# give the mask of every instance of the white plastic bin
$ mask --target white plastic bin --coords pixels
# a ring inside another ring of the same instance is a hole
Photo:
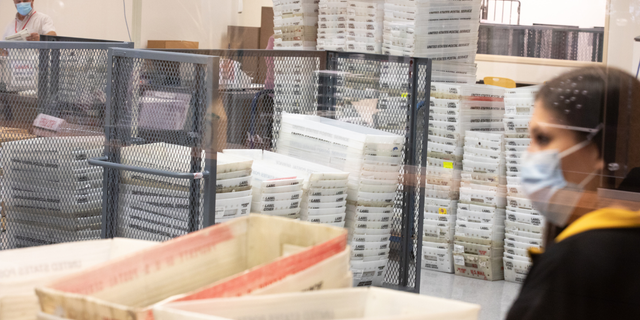
[[[175,303],[154,308],[155,320],[169,320],[244,319],[262,317],[267,318],[308,319],[310,314],[319,319],[361,319],[374,318],[380,320],[473,320],[478,319],[480,306],[467,303],[386,289],[376,288],[354,288],[339,290],[313,291],[305,293],[287,294],[282,294],[258,297],[228,298]]]

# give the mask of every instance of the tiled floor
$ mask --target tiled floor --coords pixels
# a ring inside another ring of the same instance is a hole
[[[479,320],[500,320],[504,319],[512,303],[519,293],[521,285],[514,283],[503,281],[485,281],[426,270],[422,270],[421,289],[421,294],[463,301],[478,304],[482,307],[480,314]]]

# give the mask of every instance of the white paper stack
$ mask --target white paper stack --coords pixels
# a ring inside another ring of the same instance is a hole
[[[361,52],[377,54],[382,52],[383,33],[384,13],[384,0],[348,0],[347,16],[348,20],[347,29],[347,51],[356,52]]]
[[[86,159],[101,156],[104,148],[104,137],[49,137],[3,143],[2,154],[2,164],[4,172],[3,197],[6,213],[7,238],[13,238],[16,247],[23,247],[64,242],[96,239],[100,237],[102,198],[102,188],[103,172],[102,168],[89,165]]]
[[[318,19],[318,6],[319,0],[273,0],[274,20],[274,30],[275,36],[274,49],[279,50],[315,50],[316,46]]]
[[[236,154],[253,159],[254,177],[260,177],[261,180],[254,184],[254,205],[253,213],[263,208],[267,204],[277,201],[287,201],[299,203],[299,209],[295,213],[287,216],[297,218],[299,213],[300,220],[326,224],[338,227],[344,227],[348,180],[349,173],[325,166],[284,155],[260,150],[225,150],[224,153]],[[280,194],[268,193],[271,189],[258,187],[265,180],[268,186],[278,182],[286,181],[302,188],[297,191],[293,191]],[[263,212],[270,215],[270,212]]]
[[[232,219],[248,215],[250,212],[252,204],[252,186],[251,186],[253,174],[252,169],[253,160],[249,158],[230,154],[218,153],[217,163],[216,192],[216,224],[226,222]]]
[[[505,170],[505,162],[503,154],[503,146],[504,142],[502,134],[474,132],[468,131],[465,138],[464,156],[462,176],[454,245],[454,261],[456,274],[485,280],[502,280],[504,276],[502,268],[505,208],[506,204]]]
[[[346,51],[347,45],[347,0],[320,0],[319,3],[318,28],[317,45],[317,50],[338,51]]]
[[[432,87],[429,112],[429,133],[427,177],[423,242],[423,261],[422,268],[450,273],[454,272],[453,257],[453,246],[458,207],[461,173],[463,166],[463,149],[466,131],[471,130],[472,134],[478,131],[503,131],[500,120],[504,114],[504,107],[503,103],[504,89],[496,87],[479,85],[461,85],[434,83]]]
[[[404,140],[402,136],[339,121],[313,116],[292,115],[284,113],[276,152],[343,170],[350,173],[348,186],[346,225],[350,233],[350,242],[353,250],[352,259],[352,267],[355,285],[379,285],[383,282],[388,260],[389,240],[391,232],[391,223],[399,181],[399,173],[402,163],[402,152]]]
[[[164,177],[156,175],[124,171],[119,189],[118,210],[119,214],[118,227],[122,236],[136,238],[168,240],[188,233],[190,221],[193,215],[190,198],[190,180]],[[215,214],[217,224],[234,218],[248,215],[251,205],[251,159],[219,153],[217,161],[216,202]],[[122,149],[122,163],[146,168],[178,172],[189,172],[191,167],[191,148],[167,143],[154,143],[127,147]],[[202,213],[204,202],[202,197],[197,211]],[[205,164],[205,152],[202,152],[202,169]],[[200,214],[194,223],[201,224]],[[201,193],[204,189],[204,181],[199,188]]]
[[[475,60],[475,54],[477,50],[478,32],[480,17],[480,0],[418,0],[414,1],[400,0],[387,0],[385,6],[384,31],[384,43],[383,50],[385,54],[434,58],[435,61],[455,61],[471,63]]]
[[[432,82],[439,82],[472,84],[476,82],[476,67],[474,62],[477,49],[478,37],[480,0],[418,0],[414,1],[402,0],[386,0],[385,9],[383,45],[382,53],[391,55],[433,58]]]
[[[515,89],[507,89],[505,96],[505,131],[505,154],[507,170],[507,202],[505,240],[505,255],[504,260],[505,280],[513,282],[523,283],[531,264],[527,251],[531,248],[541,248],[545,222],[540,213],[532,208],[531,203],[523,192],[520,180],[520,174],[522,162],[522,157],[529,145],[531,140],[528,131],[528,123],[532,114],[535,98],[540,86],[532,86]]]

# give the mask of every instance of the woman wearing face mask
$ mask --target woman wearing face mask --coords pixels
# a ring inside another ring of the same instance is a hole
[[[8,24],[0,41],[23,30],[27,30],[30,34],[26,41],[40,41],[40,35],[56,35],[54,24],[52,19],[44,13],[39,12],[34,9],[34,4],[35,0],[13,0],[17,11],[15,19]]]
[[[547,244],[545,253],[530,251],[533,263],[519,296],[509,312],[508,320],[547,319],[640,319],[640,276],[636,270],[640,264],[640,199],[640,185],[637,177],[639,169],[632,170],[622,183],[612,179],[604,160],[623,153],[632,167],[639,165],[626,154],[638,155],[638,123],[619,115],[640,114],[640,82],[630,75],[619,70],[595,67],[577,70],[561,76],[545,84],[538,94],[530,126],[531,144],[523,159],[521,177],[522,187],[532,201],[533,206],[545,216],[548,225]],[[598,198],[597,188],[622,190],[624,201]],[[621,123],[631,124],[624,130],[618,130]],[[616,132],[618,136],[615,142],[608,141]],[[629,136],[621,136],[619,132],[626,132]]]

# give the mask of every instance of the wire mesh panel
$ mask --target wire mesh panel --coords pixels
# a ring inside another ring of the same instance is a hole
[[[104,141],[101,119],[105,106],[108,47],[133,47],[128,43],[88,43],[84,42],[28,43],[0,42],[0,141],[2,149],[3,208],[0,226],[0,250],[89,239],[100,238],[102,194],[102,172],[100,168],[91,168],[87,162],[87,158],[101,155]]]
[[[207,56],[124,49],[113,49],[109,55],[111,68],[109,73],[108,102],[105,130],[106,135],[105,156],[97,159],[91,159],[89,163],[105,167],[104,176],[103,237],[124,237],[149,240],[167,240],[213,224],[215,220],[215,153],[212,153],[214,139],[211,121],[214,117],[211,104],[213,83],[217,83],[217,58]]]
[[[272,150],[282,154],[278,136],[281,129],[281,112],[322,116],[396,134],[405,141],[403,150],[393,151],[401,157],[403,174],[397,176],[403,180],[396,192],[393,227],[394,236],[386,276],[386,286],[413,291],[419,291],[419,253],[421,249],[420,217],[424,203],[420,203],[421,182],[420,161],[427,159],[416,154],[427,149],[412,147],[422,142],[422,135],[417,133],[414,112],[417,101],[428,95],[430,69],[421,69],[420,82],[412,76],[418,73],[412,58],[326,52],[251,50],[170,50],[181,52],[220,56],[219,100],[216,104],[216,113],[221,119],[218,131],[218,151],[227,148],[248,148]],[[312,153],[302,153],[295,157],[314,162]],[[414,93],[421,85],[422,93]]]
[[[424,201],[420,202],[419,198],[424,198],[424,185],[421,181],[420,166],[422,148],[415,148],[424,135],[418,133],[417,102],[428,94],[430,69],[424,69],[418,74],[415,59],[404,57],[330,52],[327,59],[328,67],[320,84],[320,91],[324,93],[319,101],[325,115],[340,120],[389,132],[405,137],[405,146],[401,153],[403,165],[400,174],[392,221],[392,233],[388,263],[386,269],[385,286],[412,291],[419,291],[419,253],[421,249],[420,217],[424,207]],[[422,91],[418,94],[419,85],[423,86]],[[430,60],[424,59],[425,63]]]
[[[317,93],[317,71],[325,66],[326,53],[313,51],[251,50],[183,50],[160,50],[164,52],[176,52],[220,57],[219,66],[219,82],[215,85],[219,93],[217,101],[214,101],[214,112],[219,119],[216,124],[217,149],[261,149],[270,150],[274,145],[279,126],[280,115],[283,109],[292,113],[315,114]]]
[[[489,54],[567,60],[602,62],[604,34],[604,28],[575,28],[551,26],[524,26],[481,24],[479,31],[478,54]]]

